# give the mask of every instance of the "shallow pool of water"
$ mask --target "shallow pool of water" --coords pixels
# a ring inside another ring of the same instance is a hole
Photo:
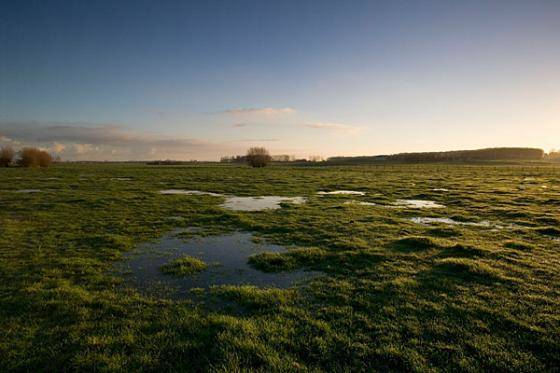
[[[14,192],[19,193],[38,193],[42,191],[39,189],[19,189],[21,190],[17,190]]]
[[[365,192],[356,191],[348,190],[337,190],[335,191],[328,191],[330,192],[324,191],[320,191],[316,193],[319,195],[357,195],[362,196],[366,194]]]
[[[445,206],[429,200],[402,199],[398,199],[392,204],[396,207],[405,208],[445,208]]]
[[[253,268],[248,263],[249,256],[264,252],[281,252],[286,250],[283,246],[253,242],[251,233],[241,232],[215,236],[202,237],[185,240],[176,235],[182,231],[178,230],[163,237],[159,242],[142,244],[135,250],[127,254],[124,261],[117,264],[117,271],[123,274],[127,284],[136,288],[142,293],[158,297],[171,298],[186,298],[192,295],[190,290],[194,288],[208,288],[214,285],[252,285],[260,287],[267,287],[286,288],[316,276],[317,272],[299,270],[290,272],[266,273]],[[206,270],[190,276],[180,277],[165,274],[160,270],[161,266],[184,255],[188,255],[204,261],[209,266]]]
[[[414,217],[409,220],[418,224],[428,225],[433,224],[442,223],[440,224],[457,225],[474,226],[485,227],[489,227],[493,225],[489,221],[473,222],[465,222],[457,221],[453,219],[449,218],[445,218],[423,217]]]
[[[369,206],[376,206],[376,203],[363,201],[359,201],[351,200],[352,201],[347,201],[343,203],[346,205],[352,205]]]
[[[249,197],[228,196],[222,206],[228,209],[240,211],[259,211],[269,209],[277,209],[281,207],[281,203],[287,203],[300,204],[305,203],[306,199],[303,197],[291,197],[271,196]]]
[[[171,189],[166,189],[168,190],[162,190],[158,193],[168,195],[199,195],[197,196],[203,195],[218,196],[222,196],[222,194],[215,193],[195,190],[172,189]]]

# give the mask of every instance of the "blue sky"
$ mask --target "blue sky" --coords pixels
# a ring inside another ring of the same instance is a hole
[[[287,153],[299,156],[363,155],[413,151],[460,149],[494,146],[538,146],[547,149],[560,147],[560,1],[324,1],[4,1],[0,8],[0,144],[41,146],[70,159],[218,159],[221,155],[241,153],[249,146],[264,145],[274,153]]]

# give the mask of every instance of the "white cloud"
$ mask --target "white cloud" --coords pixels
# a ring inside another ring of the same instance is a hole
[[[63,153],[67,146],[61,143],[55,142],[50,148],[52,152],[56,154],[60,154]]]
[[[92,144],[73,144],[73,150],[74,150],[76,154],[84,154],[92,152],[92,151],[94,148]]]

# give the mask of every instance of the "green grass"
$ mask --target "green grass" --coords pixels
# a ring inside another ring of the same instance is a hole
[[[219,165],[171,166],[154,167],[137,164],[60,164],[48,169],[0,169],[0,371],[136,371],[199,371],[203,370],[304,371],[553,371],[560,364],[560,168],[541,164],[415,165],[324,167],[273,167],[261,169]],[[307,284],[289,289],[265,289],[247,286],[224,286],[196,290],[196,301],[143,296],[137,289],[130,288],[113,267],[141,242],[154,241],[175,228],[197,227],[201,230],[185,233],[185,237],[243,230],[252,232],[256,239],[288,247],[286,253],[264,253],[250,258],[251,265],[269,273],[305,269],[323,272]],[[223,198],[210,196],[159,195],[161,189],[201,190],[243,196],[274,195],[308,197],[307,204],[285,204],[281,209],[256,212],[229,211],[220,207]],[[488,221],[502,228],[414,224],[410,217],[447,217],[466,222]],[[424,210],[387,208],[395,199],[429,199],[445,205],[445,209]],[[316,196],[317,190],[364,190],[365,196]],[[343,203],[350,200],[374,202],[375,207]],[[14,193],[19,189],[41,189],[37,194]],[[445,187],[449,192],[433,191]]]
[[[207,268],[207,264],[203,261],[197,258],[192,257],[187,255],[184,255],[181,257],[173,260],[165,264],[160,268],[162,272],[179,277],[184,276],[188,276],[202,271]]]

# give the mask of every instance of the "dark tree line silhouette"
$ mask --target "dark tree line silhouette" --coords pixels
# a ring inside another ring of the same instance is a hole
[[[485,148],[487,149],[434,152],[401,153],[392,155],[372,156],[344,157],[332,157],[327,160],[332,163],[353,163],[386,162],[402,162],[406,163],[423,162],[455,162],[478,161],[507,160],[542,160],[546,154],[542,149],[532,148]]]

